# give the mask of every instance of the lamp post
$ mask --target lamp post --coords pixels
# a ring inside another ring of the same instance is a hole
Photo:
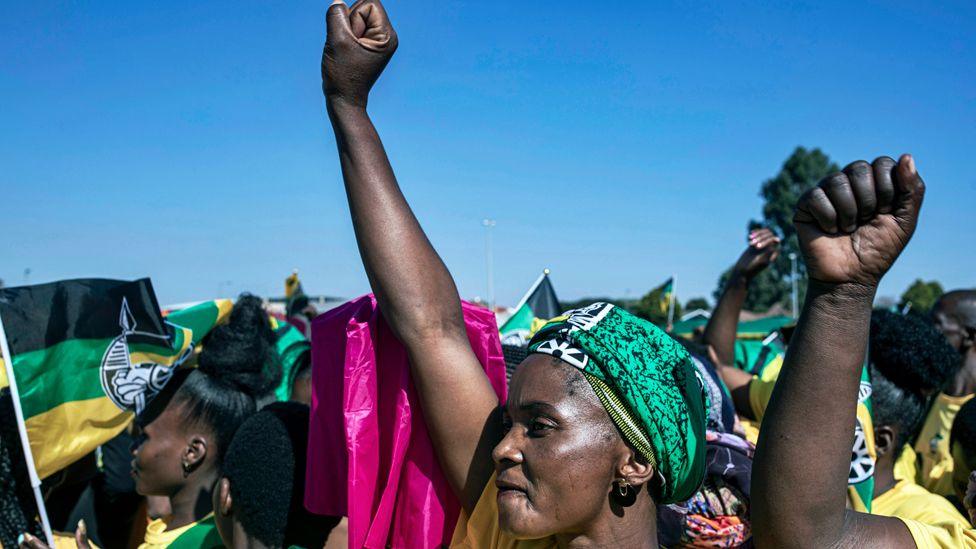
[[[793,318],[797,319],[798,303],[797,267],[797,253],[791,252],[788,256],[791,262],[791,313]]]
[[[492,238],[492,228],[496,226],[496,221],[491,219],[485,218],[482,223],[485,228],[485,240],[487,291],[486,297],[490,310],[494,313],[495,302],[493,276],[493,261]]]

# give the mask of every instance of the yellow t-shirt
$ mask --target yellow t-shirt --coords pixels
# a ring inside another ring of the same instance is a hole
[[[179,537],[190,529],[213,516],[212,512],[199,521],[191,523],[179,528],[167,531],[167,525],[161,518],[152,520],[147,526],[143,543],[139,545],[138,549],[163,549],[169,546]]]
[[[54,549],[77,549],[77,543],[73,533],[52,532],[54,539]],[[99,549],[97,545],[90,540],[88,540],[89,546],[93,549]],[[1,543],[0,547],[2,547]]]
[[[493,474],[474,509],[468,517],[462,509],[452,540],[451,548],[476,549],[552,549],[558,547],[554,538],[546,538],[534,540],[519,540],[501,531],[498,524],[497,489],[495,482],[495,475]]]
[[[900,480],[892,488],[873,499],[872,508],[872,514],[889,516],[917,521],[933,526],[951,526],[955,524],[965,529],[969,529],[970,525],[967,519],[961,515],[951,503],[942,496],[935,495],[910,481]]]
[[[918,549],[976,549],[976,530],[955,524],[949,525],[931,525],[909,519],[901,519],[907,526],[915,542]]]
[[[917,455],[911,445],[905,444],[901,453],[897,459],[894,466],[894,478],[897,480],[905,480],[916,484],[917,470],[917,465],[916,461]]]
[[[777,355],[766,367],[761,376],[754,376],[749,385],[749,401],[755,420],[740,418],[740,422],[745,432],[745,438],[754,444],[758,441],[759,428],[783,364],[783,355]]]
[[[949,443],[952,424],[961,406],[974,396],[972,395],[954,397],[940,393],[936,398],[919,434],[914,447],[920,462],[916,480],[922,486],[933,493],[945,496],[953,493],[952,481],[953,463]]]

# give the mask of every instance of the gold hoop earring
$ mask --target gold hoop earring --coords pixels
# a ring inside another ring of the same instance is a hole
[[[619,479],[617,482],[618,492],[621,497],[626,497],[630,489],[630,483],[625,479]]]

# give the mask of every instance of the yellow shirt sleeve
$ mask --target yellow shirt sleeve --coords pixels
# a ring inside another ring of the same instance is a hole
[[[755,419],[757,423],[761,423],[763,417],[775,385],[776,379],[763,379],[757,376],[754,376],[749,386],[749,395],[750,405]]]
[[[971,528],[964,528],[957,524],[934,526],[907,519],[901,519],[907,526],[915,542],[918,549],[976,549],[976,532]]]

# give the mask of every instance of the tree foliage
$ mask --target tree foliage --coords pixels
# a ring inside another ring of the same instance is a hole
[[[711,310],[711,306],[705,297],[697,297],[689,299],[685,304],[684,307],[684,311],[692,311],[698,309],[709,311]]]
[[[921,313],[928,313],[932,308],[937,300],[944,292],[942,285],[937,281],[932,281],[926,282],[921,279],[916,279],[906,290],[901,296],[899,307],[904,308],[906,305],[911,304],[911,310]]]
[[[792,222],[795,205],[800,196],[826,176],[839,170],[839,166],[832,162],[827,155],[818,148],[808,149],[798,146],[784,163],[777,175],[763,182],[759,194],[764,200],[762,221],[753,220],[749,224],[749,229],[759,226],[766,226],[774,230],[782,239],[780,256],[771,266],[752,281],[745,305],[746,309],[758,312],[764,312],[777,303],[789,305],[791,298],[791,266],[790,253],[797,253],[797,272],[800,280],[799,291],[801,303],[805,290],[805,268],[801,257],[796,233]],[[718,299],[730,274],[728,270],[721,275],[714,297]]]
[[[667,307],[662,306],[663,291],[661,287],[657,287],[646,294],[632,306],[631,312],[640,317],[648,320],[662,327],[666,326],[668,318]],[[682,313],[682,308],[679,301],[675,298],[674,307],[674,319],[677,320]]]

